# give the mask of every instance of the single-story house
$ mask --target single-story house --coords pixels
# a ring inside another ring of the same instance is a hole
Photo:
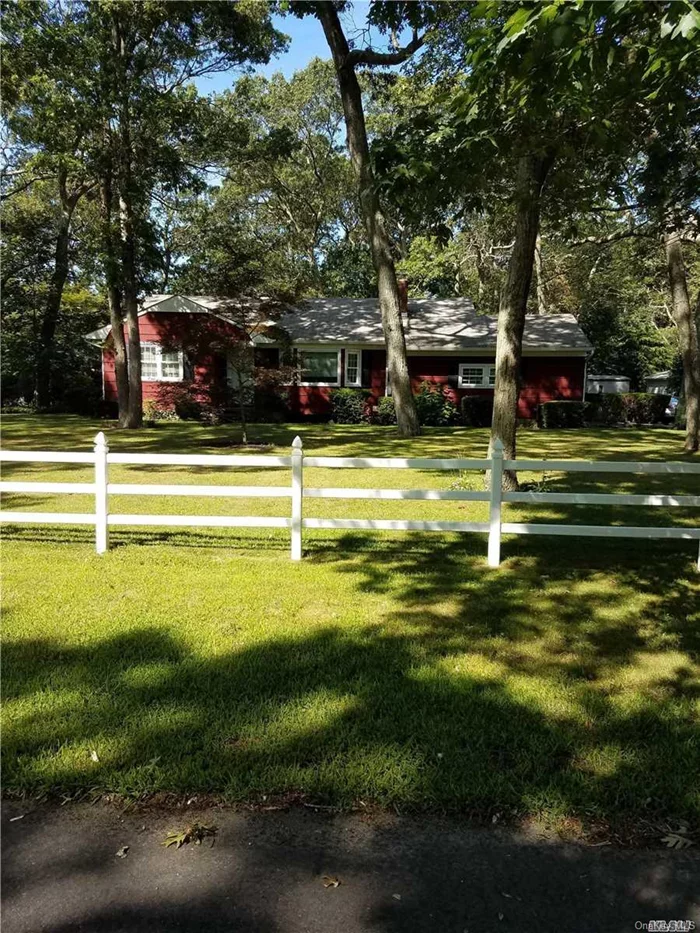
[[[630,390],[631,381],[629,377],[623,375],[609,374],[589,374],[587,377],[586,392],[590,394],[609,394],[628,393]]]
[[[672,376],[671,369],[654,373],[646,377],[645,383],[647,392],[654,394],[667,395],[672,395],[671,382]]]
[[[362,388],[375,400],[392,391],[387,381],[386,356],[379,308],[377,299],[324,298],[306,300],[285,311],[275,324],[286,336],[284,347],[262,331],[253,339],[257,364],[271,368],[280,365],[281,353],[293,355],[294,373],[285,389],[292,415],[300,417],[321,417],[329,413],[331,392],[336,387]],[[409,299],[403,294],[402,303],[409,370],[415,390],[425,381],[442,385],[455,402],[469,394],[491,395],[494,385],[497,318],[477,314],[470,299]],[[144,400],[158,399],[163,383],[190,383],[204,385],[233,381],[230,367],[222,354],[201,352],[195,360],[185,349],[188,329],[204,314],[235,330],[234,317],[226,300],[206,296],[156,295],[144,299],[139,315]],[[585,393],[587,360],[593,348],[572,315],[529,316],[525,324],[519,416],[532,419],[539,403],[550,400],[581,400]],[[117,400],[113,350],[109,324],[86,337],[102,348],[103,397],[108,401]]]

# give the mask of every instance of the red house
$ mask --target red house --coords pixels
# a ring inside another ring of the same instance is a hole
[[[375,400],[391,391],[387,383],[386,360],[378,300],[329,298],[306,300],[283,315],[275,324],[285,333],[285,350],[291,348],[297,371],[286,390],[292,415],[304,418],[329,415],[331,390],[337,387],[365,388]],[[467,394],[489,395],[493,391],[497,318],[477,314],[470,299],[403,299],[403,313],[410,375],[415,389],[424,381],[445,386],[445,390],[455,401]],[[218,328],[236,333],[236,316],[227,300],[203,296],[155,295],[144,300],[139,316],[141,341],[144,401],[162,399],[164,383],[179,383],[207,389],[235,382],[230,361],[223,353],[201,347],[195,355],[188,349],[190,332],[201,327],[202,315],[218,322]],[[532,419],[540,402],[559,399],[579,400],[584,397],[587,360],[593,348],[572,315],[528,316],[524,330],[519,416]],[[87,336],[102,347],[103,396],[108,401],[116,401],[116,383],[109,325]],[[281,345],[261,329],[252,341],[259,364],[271,367],[279,365]]]

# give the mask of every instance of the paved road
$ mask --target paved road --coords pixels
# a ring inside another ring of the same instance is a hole
[[[3,933],[175,933],[253,931],[257,933],[494,933],[631,933],[649,919],[693,920],[700,931],[700,860],[698,852],[630,851],[574,846],[498,830],[479,830],[441,819],[385,818],[371,821],[353,816],[328,816],[304,810],[268,813],[236,813],[223,810],[120,814],[114,807],[78,805],[61,808],[10,801],[2,806]],[[167,849],[161,846],[167,832],[195,819],[219,827],[215,845]],[[324,888],[323,875],[338,877],[340,886]],[[117,858],[116,851],[128,844],[127,858]]]

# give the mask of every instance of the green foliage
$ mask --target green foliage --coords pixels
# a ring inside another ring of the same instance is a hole
[[[358,424],[368,421],[367,400],[369,392],[361,389],[342,388],[331,391],[331,405],[332,411],[331,420],[337,424]]]
[[[578,401],[551,401],[540,404],[538,411],[538,418],[540,426],[546,429],[573,428],[583,427],[585,423],[586,403]]]
[[[687,403],[685,397],[680,397],[675,413],[674,422],[675,427],[680,429],[685,430],[687,425]]]
[[[372,423],[379,425],[396,425],[396,416],[394,399],[390,396],[381,396],[378,401],[372,413]]]
[[[446,395],[446,387],[425,381],[420,386],[418,392],[414,394],[416,409],[420,424],[427,426],[447,426],[455,423],[457,419],[457,408],[451,399]]]
[[[621,394],[617,393],[601,393],[596,395],[589,396],[587,400],[586,419],[587,423],[594,425],[617,425],[623,422],[623,406]]]
[[[620,397],[624,422],[631,424],[643,424],[658,423],[662,421],[670,399],[670,396],[647,393],[622,393]]]
[[[493,395],[486,396],[474,395],[467,395],[462,397],[460,404],[461,423],[468,427],[490,427],[492,422],[493,410]]]

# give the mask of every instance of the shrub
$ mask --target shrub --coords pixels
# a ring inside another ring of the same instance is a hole
[[[281,423],[287,420],[289,415],[289,406],[287,396],[281,392],[270,388],[257,388],[254,394],[252,414],[253,420],[259,423]]]
[[[493,407],[493,394],[488,396],[474,395],[465,396],[461,399],[460,406],[462,423],[466,426],[471,427],[490,427],[492,423]]]
[[[160,408],[155,400],[149,399],[143,404],[143,413],[144,421],[150,424],[154,424],[161,421],[176,421],[180,420],[177,414],[173,408]]]
[[[541,404],[538,413],[540,426],[548,429],[571,428],[583,427],[585,423],[586,403],[579,401],[549,401]]]
[[[369,393],[361,389],[341,388],[331,391],[332,421],[337,424],[358,424],[368,420],[367,411],[367,398]]]
[[[12,399],[7,401],[3,400],[1,411],[7,414],[36,414],[37,409],[33,400],[28,400],[23,397]]]
[[[620,396],[624,421],[633,424],[644,424],[661,422],[670,399],[668,395],[660,395],[649,393],[622,393]]]
[[[679,429],[685,430],[687,426],[687,406],[685,397],[680,397],[675,413],[674,422],[674,426]]]
[[[587,423],[599,425],[612,425],[617,424],[624,420],[623,407],[622,398],[620,394],[602,394],[593,395],[587,402],[586,419]]]
[[[452,424],[456,421],[457,409],[454,403],[445,395],[445,387],[428,382],[423,382],[414,396],[419,423],[426,426],[444,426]]]
[[[394,399],[389,396],[381,396],[373,412],[372,419],[373,423],[381,425],[389,425],[396,424],[396,416]]]

